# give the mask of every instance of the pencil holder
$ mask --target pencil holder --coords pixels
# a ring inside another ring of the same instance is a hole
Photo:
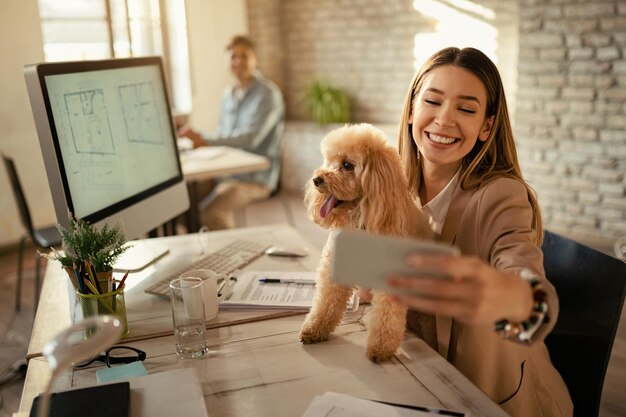
[[[128,334],[128,329],[124,295],[124,286],[116,290],[100,294],[83,294],[77,290],[76,295],[81,307],[84,318],[100,315],[112,315],[118,318],[122,324],[123,330],[122,337]],[[86,336],[90,336],[94,330],[92,329],[86,329]]]

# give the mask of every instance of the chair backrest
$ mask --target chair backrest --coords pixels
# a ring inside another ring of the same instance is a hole
[[[1,155],[4,162],[10,182],[12,186],[22,223],[31,237],[34,231],[29,209],[21,185],[14,162],[11,158],[3,154]]]
[[[574,416],[598,416],[604,379],[624,301],[626,285],[626,263],[615,258],[552,232],[546,231],[542,248],[544,255],[544,266],[547,277],[555,287],[560,300],[560,313],[555,327],[545,340],[553,363],[562,376],[569,389],[574,405]]]

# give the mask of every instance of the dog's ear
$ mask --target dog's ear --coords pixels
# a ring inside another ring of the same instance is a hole
[[[407,182],[403,173],[399,156],[396,150],[390,146],[370,153],[361,176],[361,183],[363,194],[360,205],[360,215],[359,228],[363,228],[371,232],[385,234],[396,234],[407,227],[407,223],[412,220],[405,218],[411,214],[411,201],[407,188]]]

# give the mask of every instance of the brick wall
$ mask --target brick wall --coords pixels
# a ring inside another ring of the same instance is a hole
[[[626,235],[626,200],[624,192],[626,179],[626,56],[626,5],[623,0],[582,1],[578,0],[476,0],[471,4],[484,7],[493,12],[493,20],[474,11],[455,9],[481,21],[489,22],[497,31],[497,63],[504,81],[525,175],[538,192],[547,227],[582,240],[600,242],[605,248],[613,238]],[[348,91],[353,108],[353,120],[384,124],[397,124],[407,87],[414,72],[413,52],[416,35],[436,31],[439,23],[437,18],[417,11],[410,0],[248,0],[249,25],[252,36],[259,40],[259,65],[266,75],[280,85],[286,98],[289,120],[307,120],[302,104],[303,91],[315,79],[325,79]],[[437,3],[452,7],[453,3],[446,0],[418,0],[417,4]]]
[[[590,1],[566,0],[520,0],[520,50],[516,121],[516,134],[525,175],[537,191],[547,227],[585,240],[589,238],[608,239],[626,235],[626,115],[626,2],[617,0]]]
[[[303,92],[315,80],[326,80],[348,92],[353,109],[353,120],[380,123],[398,123],[408,86],[414,73],[415,35],[435,32],[440,20],[416,11],[412,0],[248,0],[248,16],[251,35],[258,40],[259,67],[284,90],[289,119],[302,120],[309,119],[302,104]],[[513,0],[482,0],[477,2],[495,11],[498,17],[495,23],[499,41],[498,56],[503,76],[512,95],[515,87],[517,48],[517,2]],[[428,0],[429,3],[442,3],[452,12],[462,10],[445,1]],[[482,19],[478,13],[465,11],[470,18]]]
[[[307,118],[302,102],[303,92],[315,80],[325,80],[349,92],[354,119],[374,122],[398,120],[405,92],[414,70],[412,66],[413,32],[403,29],[410,27],[430,27],[431,23],[412,10],[411,1],[397,1],[381,2],[374,0],[340,2],[332,0],[307,1],[295,0],[249,0],[250,30],[254,37],[261,36],[268,30],[267,17],[260,19],[252,16],[267,16],[267,10],[278,6],[282,22],[282,42],[273,46],[284,50],[283,77],[278,83],[283,85],[288,112],[291,119],[303,120]],[[259,63],[263,68],[271,63],[260,56]],[[267,76],[279,75],[277,70]]]
[[[255,41],[256,45],[256,53],[259,66],[265,76],[274,81],[283,92],[286,92],[285,57],[285,51],[283,47],[283,28],[281,12],[281,0],[248,0],[248,20],[249,30]]]

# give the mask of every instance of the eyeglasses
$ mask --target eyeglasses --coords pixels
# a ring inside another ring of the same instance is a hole
[[[145,352],[135,348],[127,346],[113,346],[95,357],[85,362],[76,365],[76,368],[82,368],[88,366],[96,361],[104,362],[109,368],[113,364],[126,364],[138,361],[143,361],[147,358]]]

